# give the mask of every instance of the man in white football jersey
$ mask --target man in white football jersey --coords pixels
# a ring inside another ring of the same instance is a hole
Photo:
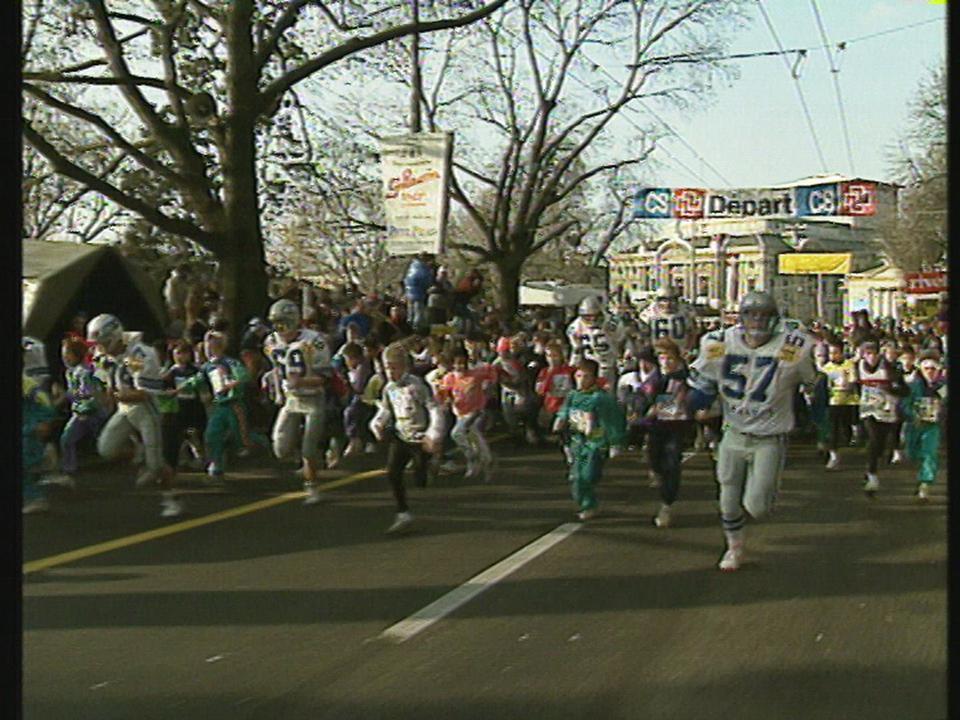
[[[316,481],[321,454],[320,443],[323,437],[326,412],[325,389],[332,371],[330,350],[323,336],[316,331],[300,327],[301,315],[299,306],[291,300],[281,298],[269,308],[268,319],[275,330],[264,340],[264,352],[274,367],[265,377],[275,401],[281,408],[275,420],[272,432],[273,452],[278,459],[286,459],[292,455],[299,439],[303,468],[305,504],[314,504],[320,501],[320,494]]]
[[[161,418],[154,398],[165,390],[159,359],[154,349],[139,340],[140,334],[125,333],[119,319],[109,314],[100,314],[89,321],[86,331],[88,341],[95,343],[97,352],[111,359],[106,380],[107,391],[116,403],[116,410],[101,430],[97,440],[97,448],[100,455],[108,460],[117,457],[133,435],[138,436],[143,448],[145,469],[137,476],[136,486],[144,486],[157,483],[162,487],[161,517],[176,517],[182,514],[183,508],[172,488],[173,471],[165,464],[162,453]]]
[[[721,520],[727,547],[718,566],[723,571],[737,570],[743,560],[745,511],[756,519],[770,511],[775,501],[787,446],[787,434],[794,428],[793,399],[799,383],[811,388],[817,377],[812,351],[814,339],[801,329],[789,329],[779,322],[779,312],[772,296],[764,292],[750,292],[742,299],[739,310],[740,322],[735,327],[709,332],[702,338],[698,355],[691,367],[692,405],[695,410],[708,407],[718,393],[721,400],[724,433],[718,447],[716,472],[720,491]]]
[[[569,365],[576,367],[582,359],[590,359],[596,361],[599,366],[599,376],[604,382],[604,389],[615,397],[617,382],[617,366],[624,337],[623,325],[605,318],[600,301],[597,297],[589,297],[580,302],[578,316],[568,326],[566,332],[571,349]]]
[[[676,343],[684,354],[688,355],[694,348],[697,340],[697,324],[695,311],[687,304],[681,302],[679,293],[675,287],[668,285],[661,288],[656,297],[654,303],[642,311],[640,317],[649,328],[651,344],[662,337],[667,337]]]

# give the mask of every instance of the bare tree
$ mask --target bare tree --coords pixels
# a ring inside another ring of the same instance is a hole
[[[218,256],[228,317],[234,324],[261,310],[268,296],[258,168],[264,136],[271,135],[273,118],[291,102],[291,93],[305,80],[347,58],[416,32],[427,33],[463,26],[490,16],[508,0],[491,0],[476,9],[433,20],[404,21],[405,8],[391,1],[307,0],[153,0],[149,3],[118,0],[63,3],[34,0],[28,48],[72,45],[52,63],[47,55],[26,54],[23,87],[28,101],[46,105],[72,121],[94,127],[127,162],[135,163],[139,172],[124,186],[90,169],[68,144],[47,134],[25,116],[23,138],[47,160],[56,172],[103,196],[165,232],[191,240]],[[96,88],[126,109],[131,121],[121,126],[100,113],[105,101],[83,104],[66,101],[59,89],[77,85]],[[168,187],[174,198],[150,196],[148,190]],[[76,58],[75,46],[89,53]]]
[[[554,241],[570,234],[594,234],[598,250],[614,241],[629,223],[626,194],[622,190],[604,218],[585,223],[582,212],[573,212],[588,189],[602,179],[641,167],[653,152],[652,135],[634,133],[629,143],[615,142],[617,123],[627,109],[654,98],[681,100],[704,91],[709,81],[706,58],[718,55],[723,46],[723,29],[739,19],[740,3],[703,0],[685,2],[617,0],[519,0],[512,10],[482,22],[483,43],[471,32],[467,43],[452,40],[433,70],[433,83],[423,94],[428,129],[472,127],[484,140],[471,152],[459,147],[450,191],[479,232],[476,241],[454,238],[449,245],[495,267],[500,278],[500,305],[507,313],[515,312],[522,269],[527,260]],[[619,71],[600,77],[599,53],[618,59]],[[478,198],[494,198],[485,206]]]
[[[941,66],[931,71],[921,83],[911,106],[908,130],[904,132],[895,151],[890,152],[890,168],[893,176],[904,185],[900,193],[899,213],[884,228],[882,244],[884,250],[896,266],[906,271],[917,271],[945,260],[947,250],[947,98],[945,66]]]

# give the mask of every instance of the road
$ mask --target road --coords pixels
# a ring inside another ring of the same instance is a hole
[[[770,521],[748,524],[746,565],[731,575],[715,570],[722,547],[710,462],[704,452],[689,457],[673,528],[656,529],[649,523],[659,501],[636,452],[609,462],[601,490],[602,516],[576,525],[557,448],[519,449],[502,444],[491,484],[467,483],[455,474],[409,492],[417,528],[401,538],[382,534],[393,517],[390,496],[375,455],[349,460],[323,478],[340,481],[317,507],[302,506],[293,477],[254,461],[221,492],[203,488],[198,475],[183,475],[190,515],[173,522],[159,519],[156,493],[133,489],[131,469],[101,466],[83,476],[78,490],[56,492],[53,513],[24,518],[23,717],[31,720],[163,718],[379,718],[421,720],[436,718],[852,719],[931,720],[947,717],[947,501],[945,484],[937,485],[928,505],[917,504],[910,467],[882,468],[880,495],[871,501],[860,492],[864,450],[846,449],[841,470],[826,473],[811,446],[797,441],[791,448],[778,508]],[[432,620],[405,636],[403,621],[420,613]]]

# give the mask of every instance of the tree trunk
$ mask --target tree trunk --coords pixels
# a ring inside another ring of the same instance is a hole
[[[522,260],[518,262],[514,256],[496,259],[495,264],[499,278],[498,299],[499,308],[508,319],[516,315],[519,304],[519,296],[520,276],[522,265]]]
[[[228,112],[225,133],[225,150],[222,162],[224,184],[223,195],[226,224],[223,237],[224,249],[220,256],[221,278],[225,309],[232,332],[232,344],[239,342],[240,332],[249,318],[266,313],[268,300],[266,268],[258,204],[255,140],[255,126],[257,114],[257,77],[253,54],[251,28],[252,0],[235,0],[227,25],[228,68],[227,77]]]

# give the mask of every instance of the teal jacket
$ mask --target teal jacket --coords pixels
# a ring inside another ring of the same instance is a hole
[[[567,421],[569,430],[573,438],[578,439],[597,450],[620,445],[624,442],[626,431],[624,414],[614,398],[610,394],[599,388],[595,388],[589,391],[574,390],[569,394],[558,412],[558,417]]]

